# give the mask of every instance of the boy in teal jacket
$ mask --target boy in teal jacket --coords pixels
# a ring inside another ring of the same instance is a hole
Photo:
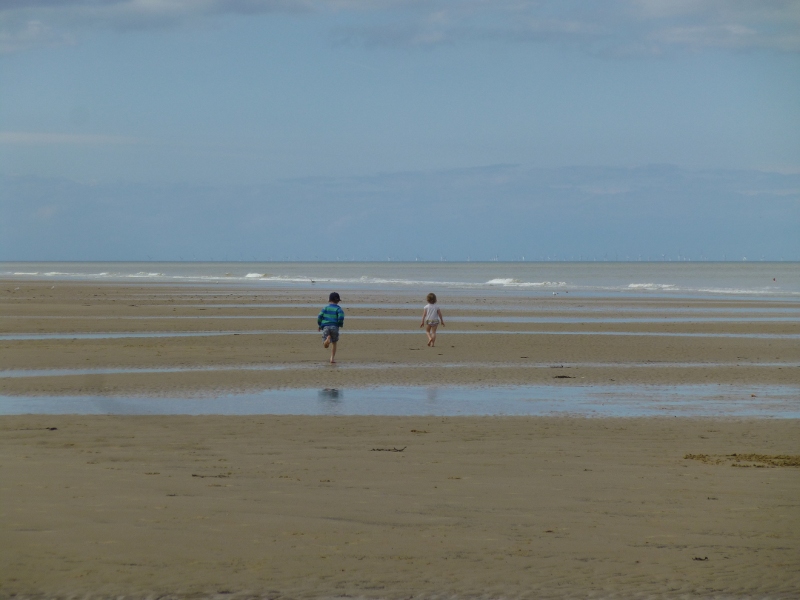
[[[329,304],[321,310],[317,318],[318,330],[322,332],[323,344],[325,348],[331,347],[331,354],[330,363],[335,364],[335,357],[339,335],[339,329],[343,327],[344,319],[344,311],[337,305],[340,301],[339,293],[333,292],[329,296]]]

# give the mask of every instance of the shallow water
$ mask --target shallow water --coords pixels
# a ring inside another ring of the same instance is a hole
[[[765,418],[800,418],[800,388],[789,386],[676,385],[670,386],[633,385],[579,386],[528,385],[483,388],[464,386],[420,387],[410,386],[387,386],[345,389],[286,389],[208,397],[116,397],[96,396],[24,397],[0,396],[0,415],[35,414],[192,415],[215,414],[223,415],[288,414],[300,415],[479,416],[686,417]]]
[[[243,371],[290,371],[294,370],[313,371],[334,369],[339,370],[384,370],[423,369],[427,368],[444,369],[516,368],[537,369],[604,368],[624,369],[651,368],[679,368],[683,369],[739,366],[751,368],[800,368],[800,363],[786,362],[758,362],[736,361],[732,362],[639,362],[614,363],[594,362],[559,363],[511,362],[505,363],[491,362],[447,363],[438,362],[424,363],[338,363],[333,366],[325,362],[273,364],[201,366],[193,367],[123,367],[72,369],[14,369],[0,370],[0,378],[62,377],[96,375],[163,373],[218,372]]]
[[[701,316],[693,317],[674,317],[662,316],[638,317],[532,316],[499,315],[495,316],[472,316],[448,315],[445,321],[487,323],[522,323],[541,324],[548,323],[569,324],[592,323],[705,323],[800,322],[800,315],[790,315],[763,317],[742,316],[714,317]],[[64,316],[20,316],[16,315],[2,318],[20,320],[25,319],[38,320],[42,319],[71,320],[86,318],[93,320],[223,320],[303,320],[313,323],[316,317],[312,315],[225,315],[208,314],[204,315],[189,315],[167,316],[163,315],[145,316],[98,316],[86,317]],[[416,315],[347,315],[347,321],[360,320],[419,321],[420,317]]]
[[[593,299],[592,303],[582,304],[559,304],[551,303],[539,305],[489,304],[474,304],[461,301],[454,305],[441,304],[449,309],[460,311],[476,311],[527,312],[531,313],[544,312],[609,312],[618,310],[618,300],[608,301],[601,299]],[[755,313],[773,313],[800,314],[800,304],[794,301],[782,301],[780,306],[763,305],[759,306],[728,306],[723,304],[712,306],[670,306],[653,305],[637,306],[626,303],[624,312],[673,313],[677,314],[696,313],[701,314],[705,312],[754,314]],[[306,308],[318,310],[322,303],[213,303],[202,304],[170,304],[169,308],[215,308]],[[418,312],[422,309],[423,303],[362,303],[350,301],[341,301],[342,307],[348,309],[412,310]],[[147,296],[165,295],[172,298],[181,297],[178,292],[168,294],[143,294]],[[199,294],[186,294],[194,296]]]
[[[317,331],[295,330],[245,330],[241,331],[169,332],[112,332],[33,334],[0,334],[0,341],[64,340],[69,339],[115,339],[138,338],[171,338],[251,335],[319,335]],[[576,331],[498,330],[458,330],[448,329],[438,335],[485,335],[489,334],[512,335],[560,335],[674,337],[739,338],[764,339],[800,339],[800,334],[748,333],[679,332],[638,332],[616,331]],[[342,335],[421,335],[419,330],[348,330],[343,331]]]

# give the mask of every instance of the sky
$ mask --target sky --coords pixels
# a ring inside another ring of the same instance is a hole
[[[432,260],[651,258],[800,260],[800,0],[607,0],[600,2],[560,0],[0,0],[0,260],[216,260],[423,259]]]

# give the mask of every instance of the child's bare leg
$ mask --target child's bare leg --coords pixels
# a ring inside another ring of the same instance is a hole
[[[435,345],[436,337],[437,325],[434,325],[430,327],[430,331],[429,338],[430,336],[430,341],[429,345],[432,347],[436,346]]]
[[[431,346],[432,337],[431,334],[431,327],[430,325],[426,325],[425,329],[427,338],[428,338],[427,345]]]
[[[331,342],[330,347],[331,345],[331,356],[330,363],[333,364],[335,363],[335,356],[337,347],[337,343],[335,342]]]
[[[331,338],[329,334],[325,339],[323,343],[324,348],[328,348],[331,342]]]

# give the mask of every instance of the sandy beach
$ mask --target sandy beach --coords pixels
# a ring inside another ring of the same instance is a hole
[[[796,598],[800,589],[800,443],[797,421],[728,421],[669,419],[274,417],[142,417],[20,416],[0,418],[3,504],[0,595],[4,597],[367,597],[374,598],[443,597],[530,598],[599,597]],[[794,455],[794,467],[732,458],[731,454]]]
[[[760,307],[756,301],[725,301],[625,299],[546,298],[458,296],[444,300],[446,324],[436,348],[427,348],[425,335],[419,328],[422,300],[409,294],[354,292],[341,303],[347,314],[337,357],[344,370],[329,365],[316,328],[316,316],[328,292],[158,285],[126,286],[108,284],[24,283],[0,282],[2,309],[0,331],[4,334],[62,335],[59,339],[0,339],[0,362],[4,369],[186,369],[167,373],[141,372],[69,375],[54,377],[0,378],[0,394],[161,394],[185,391],[206,392],[288,387],[356,387],[368,385],[557,383],[561,385],[600,383],[719,383],[800,385],[800,325],[794,303],[770,302],[771,310],[785,309],[795,320],[747,320],[748,310]],[[663,319],[665,309],[676,315],[700,310],[705,321]],[[743,312],[744,320],[713,321],[714,316],[735,309]],[[556,381],[550,367],[562,364],[573,378]],[[235,366],[286,366],[280,370],[235,370]],[[208,372],[202,367],[228,366],[224,372]],[[510,315],[533,322],[502,321]],[[101,337],[114,333],[148,337]]]
[[[243,597],[488,598],[800,598],[800,421],[788,419],[500,417],[158,416],[17,415],[0,417],[0,539],[0,597]],[[0,282],[0,363],[3,370],[108,369],[121,372],[0,378],[0,395],[201,394],[285,387],[457,384],[481,385],[544,383],[555,385],[720,383],[800,385],[800,323],[779,313],[796,314],[796,304],[769,303],[775,319],[748,318],[761,304],[739,300],[454,297],[442,300],[447,324],[435,349],[427,348],[419,324],[422,300],[408,294],[342,293],[346,319],[336,366],[329,365],[314,323],[325,294],[309,290],[255,290],[241,287]],[[235,369],[279,364],[280,370]],[[734,308],[743,318],[726,320]],[[705,319],[679,318],[701,312]]]

